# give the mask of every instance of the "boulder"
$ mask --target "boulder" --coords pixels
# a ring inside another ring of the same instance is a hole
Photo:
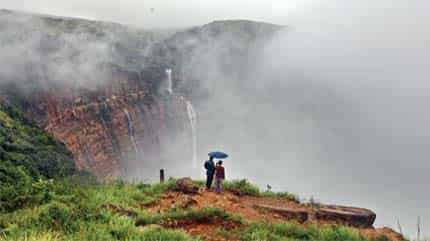
[[[332,205],[322,206],[322,207],[315,211],[315,216],[316,220],[328,222],[333,222],[349,226],[360,228],[371,228],[376,218],[376,214],[370,210],[361,208],[351,207]]]
[[[176,184],[174,188],[174,191],[181,192],[185,194],[198,194],[199,192],[199,186],[193,182],[191,178],[181,178],[176,181]]]

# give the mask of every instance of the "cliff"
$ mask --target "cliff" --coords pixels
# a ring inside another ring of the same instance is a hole
[[[0,11],[0,38],[4,56],[0,60],[5,68],[0,73],[0,94],[20,104],[27,116],[37,122],[39,126],[63,142],[72,153],[79,169],[90,171],[100,178],[126,177],[133,179],[147,167],[162,167],[162,162],[173,156],[179,160],[190,160],[196,157],[193,131],[194,111],[190,100],[204,93],[201,81],[208,67],[195,57],[215,51],[221,47],[225,49],[216,55],[215,59],[225,71],[232,72],[232,62],[237,66],[251,59],[249,53],[258,49],[260,43],[266,40],[281,27],[275,25],[245,21],[220,21],[174,33],[166,32],[152,32],[112,23],[27,14],[8,11]],[[173,69],[173,74],[169,78],[165,69]]]
[[[99,91],[84,94],[71,91],[64,92],[64,89],[54,89],[33,95],[27,103],[25,108],[28,116],[32,116],[46,131],[65,143],[67,147],[74,155],[78,169],[88,170],[101,179],[121,177],[133,178],[139,176],[139,172],[146,167],[162,162],[168,146],[168,140],[180,138],[186,141],[190,139],[190,125],[186,110],[186,103],[183,97],[175,95],[168,95],[157,98],[143,89],[127,83],[122,90],[107,94]],[[190,158],[192,153],[190,148],[184,158]],[[177,153],[178,158],[185,154]]]

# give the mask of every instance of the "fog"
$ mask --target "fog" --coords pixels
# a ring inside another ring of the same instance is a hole
[[[316,159],[304,168],[305,172],[313,168],[308,187],[299,187],[310,195],[315,195],[325,201],[330,201],[367,206],[375,210],[379,215],[377,224],[395,226],[396,217],[405,225],[409,235],[415,229],[417,216],[422,216],[425,221],[425,233],[430,233],[429,224],[430,212],[429,206],[430,194],[425,191],[430,179],[428,173],[430,152],[427,146],[430,141],[429,119],[430,115],[424,104],[430,101],[428,76],[430,71],[425,64],[430,56],[430,49],[428,45],[430,38],[428,10],[430,5],[411,2],[407,4],[393,4],[391,8],[381,5],[371,9],[354,7],[352,3],[344,12],[326,11],[332,14],[330,18],[320,16],[313,20],[298,19],[290,31],[278,37],[269,48],[267,62],[270,69],[282,76],[286,68],[306,75],[303,81],[314,87],[321,86],[312,102],[313,108],[305,111],[316,126],[318,142],[324,146],[322,153],[318,153]],[[305,90],[303,101],[309,102],[307,95]],[[308,16],[319,16],[310,12]],[[296,163],[302,167],[304,163]],[[297,171],[291,171],[291,176]],[[284,83],[288,85],[288,78]]]
[[[55,35],[54,30],[50,29],[49,24],[36,17],[29,15],[14,15],[2,14],[0,17],[0,51],[1,49],[0,64],[2,67],[0,71],[0,83],[11,82],[15,82],[20,89],[33,87],[37,84],[42,84],[39,86],[47,86],[51,83],[81,86],[92,88],[102,83],[107,76],[96,70],[99,65],[110,60],[114,57],[110,48],[110,44],[116,36],[106,36],[97,40],[94,38],[83,29],[78,28],[73,31],[61,35],[57,40],[51,39],[49,34]]]
[[[289,0],[288,2],[281,0],[273,0],[269,3],[264,1],[256,0],[237,0],[233,1],[223,0],[216,1],[200,0],[175,1],[167,0],[125,0],[121,1],[109,0],[91,0],[93,1],[79,0],[70,1],[64,0],[17,0],[13,1],[7,0],[3,0],[0,4],[0,8],[15,9],[32,12],[36,12],[61,16],[70,16],[116,22],[147,28],[180,28],[192,26],[202,25],[217,19],[246,19],[264,21],[282,24],[285,23],[285,17],[294,11],[319,2],[314,0]]]
[[[409,236],[414,236],[417,216],[421,216],[424,233],[430,234],[430,195],[428,191],[429,175],[430,112],[426,108],[430,101],[428,76],[430,71],[427,65],[430,56],[429,3],[422,1],[306,1],[289,5],[276,0],[272,4],[262,4],[256,1],[247,1],[248,5],[221,1],[218,8],[203,1],[182,4],[146,2],[152,7],[142,7],[144,15],[132,8],[140,5],[127,0],[118,13],[111,1],[93,2],[87,6],[79,1],[73,7],[66,3],[58,4],[46,0],[38,6],[28,5],[26,11],[36,7],[40,12],[62,15],[87,17],[121,22],[151,28],[165,28],[195,25],[221,18],[247,18],[289,25],[286,29],[274,37],[261,51],[249,55],[250,61],[228,75],[220,71],[222,65],[214,55],[220,54],[224,44],[235,42],[228,37],[209,52],[194,56],[193,62],[200,64],[193,74],[201,77],[202,88],[210,91],[206,99],[194,98],[198,119],[199,156],[203,161],[208,150],[221,149],[232,155],[226,162],[227,178],[247,178],[264,187],[268,183],[278,190],[287,190],[306,198],[314,197],[321,202],[359,206],[373,209],[377,214],[377,225],[395,227],[398,219]],[[1,3],[0,7],[19,8],[18,3],[12,3]]]
[[[197,55],[198,63],[206,63],[211,67],[197,69],[198,73],[207,71],[206,88],[210,90],[209,101],[199,106],[200,126],[199,142],[202,156],[206,150],[213,148],[228,151],[232,157],[226,161],[228,175],[235,178],[248,178],[264,187],[269,184],[280,190],[288,190],[307,198],[314,197],[322,202],[367,207],[378,213],[377,225],[385,225],[396,228],[398,219],[409,236],[415,235],[418,215],[422,217],[425,233],[429,233],[429,208],[430,194],[426,191],[430,178],[428,174],[430,152],[427,146],[430,142],[429,115],[425,105],[430,102],[428,77],[430,71],[426,65],[430,52],[429,37],[428,4],[408,3],[408,7],[398,3],[389,8],[381,4],[370,8],[362,7],[371,2],[361,1],[360,4],[340,3],[306,10],[292,19],[286,30],[276,36],[265,48],[264,52],[248,62],[248,68],[238,67],[237,73],[225,76],[220,66],[224,60],[217,62],[217,55],[224,50],[223,46],[215,46],[206,58]]]

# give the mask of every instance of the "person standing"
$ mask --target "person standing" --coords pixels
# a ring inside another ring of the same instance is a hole
[[[216,193],[220,194],[223,190],[222,189],[222,183],[225,178],[225,170],[223,166],[222,167],[223,163],[221,160],[217,162],[215,174],[216,189]]]
[[[213,179],[215,172],[215,164],[213,160],[213,159],[212,155],[205,163],[204,166],[206,170],[206,177],[207,175],[206,184],[206,189],[209,190],[210,190],[212,185]]]

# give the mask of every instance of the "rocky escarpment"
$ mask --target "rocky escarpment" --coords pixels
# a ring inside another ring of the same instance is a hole
[[[90,171],[100,178],[112,178],[121,176],[132,178],[145,168],[155,165],[161,165],[165,156],[169,154],[169,141],[183,140],[183,146],[187,147],[190,139],[190,127],[186,109],[186,103],[184,98],[178,95],[163,95],[156,97],[142,87],[131,83],[139,75],[122,73],[125,81],[123,87],[113,86],[105,87],[96,91],[83,93],[78,90],[53,89],[33,95],[26,105],[27,115],[33,117],[45,130],[64,142],[74,155],[78,168]],[[176,153],[178,158],[191,159],[191,149],[182,153]]]

